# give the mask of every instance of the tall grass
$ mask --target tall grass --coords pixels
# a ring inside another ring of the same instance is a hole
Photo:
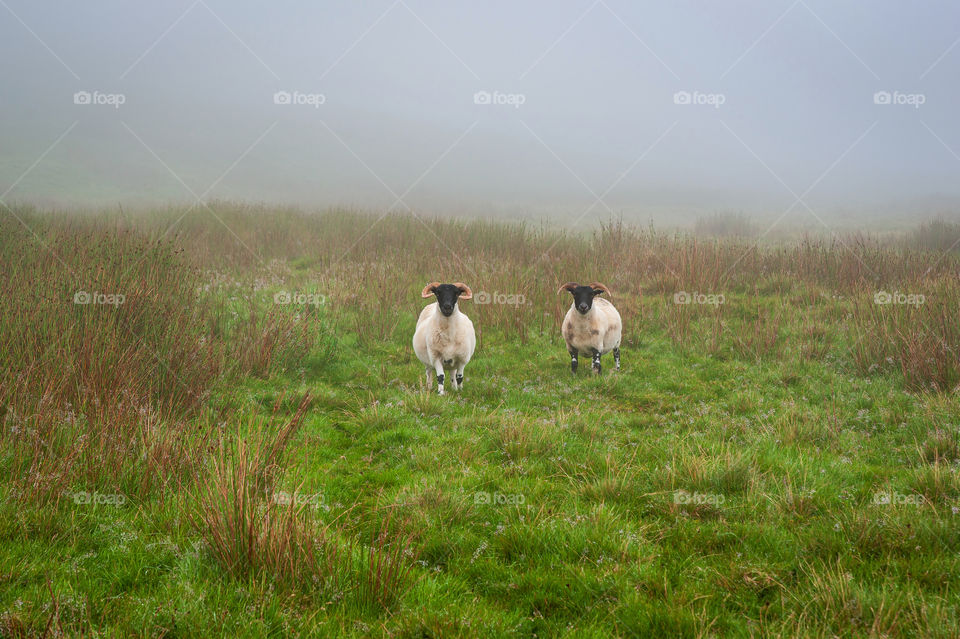
[[[333,596],[337,596],[345,581],[341,576],[339,546],[328,538],[326,527],[320,527],[311,516],[309,505],[299,500],[296,490],[290,498],[280,490],[285,473],[284,451],[300,426],[309,403],[309,397],[304,397],[293,416],[274,433],[262,422],[251,425],[249,429],[234,439],[222,439],[213,461],[209,480],[200,484],[191,521],[222,568],[236,578],[269,578],[286,585],[306,584],[327,590]]]
[[[479,294],[469,307],[482,346],[488,330],[522,343],[534,334],[553,333],[569,302],[554,291],[569,280],[604,281],[625,319],[627,342],[641,338],[639,328],[660,325],[679,341],[692,346],[706,330],[712,336],[711,351],[729,346],[742,352],[773,351],[771,331],[798,335],[816,298],[841,300],[831,307],[847,314],[858,332],[855,366],[868,371],[880,355],[893,357],[913,383],[946,389],[954,364],[938,372],[916,364],[941,341],[953,349],[949,328],[960,316],[947,301],[957,292],[944,283],[957,282],[958,258],[859,235],[809,236],[791,243],[765,245],[735,235],[724,239],[665,233],[612,220],[590,234],[511,223],[418,218],[397,214],[382,216],[343,209],[314,213],[213,201],[215,216],[175,209],[123,218],[106,214],[80,220],[63,216],[33,215],[28,223],[42,227],[45,241],[79,273],[75,279],[12,220],[5,220],[4,265],[12,271],[0,317],[14,330],[5,358],[36,366],[39,346],[54,344],[52,356],[78,368],[47,390],[54,403],[65,401],[65,389],[88,388],[101,394],[133,385],[166,404],[166,410],[194,408],[225,368],[265,376],[277,366],[291,367],[307,352],[319,348],[332,355],[335,339],[317,344],[316,326],[355,336],[361,345],[372,346],[397,338],[398,317],[415,315],[423,304],[417,293],[428,280],[465,281]],[[935,318],[878,332],[878,315],[851,307],[852,300],[869,300],[880,290],[924,291],[941,285],[945,303]],[[748,325],[738,313],[702,313],[693,308],[670,308],[674,292],[720,293],[748,309],[759,296],[777,295],[786,300],[781,319],[764,311]],[[259,300],[297,276],[310,278],[310,291],[324,295],[323,307],[276,307]],[[124,308],[63,305],[80,287],[128,294]],[[37,321],[27,335],[14,319],[26,312]],[[59,336],[76,351],[56,351]],[[889,349],[891,341],[902,340],[904,348]],[[212,283],[215,294],[200,296]],[[28,395],[42,396],[34,386]]]
[[[235,438],[222,439],[217,453],[212,460],[209,480],[198,486],[191,522],[222,569],[236,579],[266,579],[292,589],[319,592],[330,601],[339,601],[348,597],[359,605],[369,607],[390,606],[408,588],[414,555],[412,534],[395,531],[393,509],[386,510],[368,545],[359,545],[349,536],[344,523],[322,524],[316,516],[314,494],[305,500],[297,488],[285,493],[287,468],[284,456],[287,447],[300,428],[310,402],[309,397],[304,397],[293,416],[275,430],[269,422],[255,421]]]
[[[391,530],[394,519],[394,509],[388,507],[386,516],[382,519],[371,540],[369,546],[360,549],[355,591],[356,602],[366,607],[389,606],[393,604],[409,585],[414,556],[412,534]]]
[[[24,209],[17,213],[28,229],[11,215],[0,219],[0,366],[0,444],[6,469],[14,479],[16,493],[31,498],[57,501],[69,489],[108,488],[141,494],[177,484],[194,474],[199,462],[191,419],[203,413],[211,392],[226,378],[266,371],[306,355],[311,345],[306,325],[290,314],[252,310],[245,316],[232,316],[228,304],[213,296],[203,296],[201,272],[175,241],[151,239],[145,232],[105,217],[40,216]]]
[[[947,251],[960,252],[960,223],[940,217],[923,223],[917,228],[907,234],[903,245],[910,249],[942,253]]]
[[[922,288],[923,292],[883,292],[896,297],[888,303],[877,303],[877,298],[859,298],[853,308],[852,325],[853,355],[858,369],[864,373],[892,369],[902,374],[907,386],[915,390],[952,391],[960,384],[960,326],[957,308],[960,301],[960,283],[953,277],[927,282]]]

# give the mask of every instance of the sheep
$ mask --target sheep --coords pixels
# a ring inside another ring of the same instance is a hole
[[[567,345],[571,358],[571,369],[574,375],[577,371],[579,352],[588,352],[592,353],[592,369],[598,376],[601,372],[600,355],[613,351],[616,370],[620,369],[620,346],[622,334],[622,319],[613,304],[602,298],[593,299],[604,292],[609,295],[610,291],[602,283],[594,283],[588,286],[582,286],[572,282],[562,285],[557,292],[568,291],[573,295],[573,302],[562,323],[562,333]]]
[[[438,395],[444,395],[444,369],[455,371],[454,389],[462,389],[464,368],[473,355],[477,343],[472,321],[458,309],[458,299],[471,299],[473,294],[470,288],[463,283],[443,284],[432,282],[424,287],[421,296],[425,299],[435,295],[438,301],[423,308],[419,316],[413,340],[414,351],[426,369],[427,389],[432,388],[432,372],[436,372],[438,383]]]

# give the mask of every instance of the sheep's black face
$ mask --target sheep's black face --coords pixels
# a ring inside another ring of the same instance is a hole
[[[440,312],[447,317],[451,316],[456,306],[458,299],[462,292],[460,288],[452,284],[440,284],[433,289],[433,292],[436,296]]]
[[[594,296],[603,292],[601,290],[592,288],[591,286],[578,286],[569,290],[573,296],[575,309],[581,314],[586,314],[591,310]]]
[[[441,284],[437,282],[431,282],[425,286],[421,293],[421,297],[428,298],[432,296],[436,297],[439,309],[442,314],[447,317],[451,316],[455,310],[458,299],[472,299],[472,290],[465,284],[458,282],[451,284]]]

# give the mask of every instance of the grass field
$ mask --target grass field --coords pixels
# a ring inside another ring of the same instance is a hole
[[[595,233],[567,234],[550,228],[335,211],[315,215],[228,203],[131,215],[116,211],[71,216],[19,208],[0,216],[0,492],[0,636],[393,636],[957,637],[960,626],[960,405],[960,262],[955,253],[863,237],[811,238],[775,245],[668,234],[611,221]],[[432,281],[469,283],[476,299],[460,303],[477,327],[478,347],[461,392],[429,393],[410,344],[424,284]],[[624,320],[623,370],[594,377],[585,364],[574,377],[558,326],[571,300],[555,290],[569,280],[605,282]],[[953,228],[931,232],[938,244]]]

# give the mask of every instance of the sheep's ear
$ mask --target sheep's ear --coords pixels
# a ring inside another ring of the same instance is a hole
[[[426,285],[421,293],[421,298],[427,298],[431,297],[434,293],[436,288],[440,284],[437,282],[431,282],[430,284]]]
[[[471,299],[473,295],[472,290],[466,285],[460,282],[457,282],[453,285],[460,290],[460,299]]]
[[[612,295],[607,287],[603,284],[598,282],[594,282],[589,286],[593,289],[595,296],[600,294],[605,293],[609,295]]]
[[[574,282],[568,282],[560,287],[557,292],[558,293],[565,291],[572,292],[576,287],[577,289],[578,284]]]

